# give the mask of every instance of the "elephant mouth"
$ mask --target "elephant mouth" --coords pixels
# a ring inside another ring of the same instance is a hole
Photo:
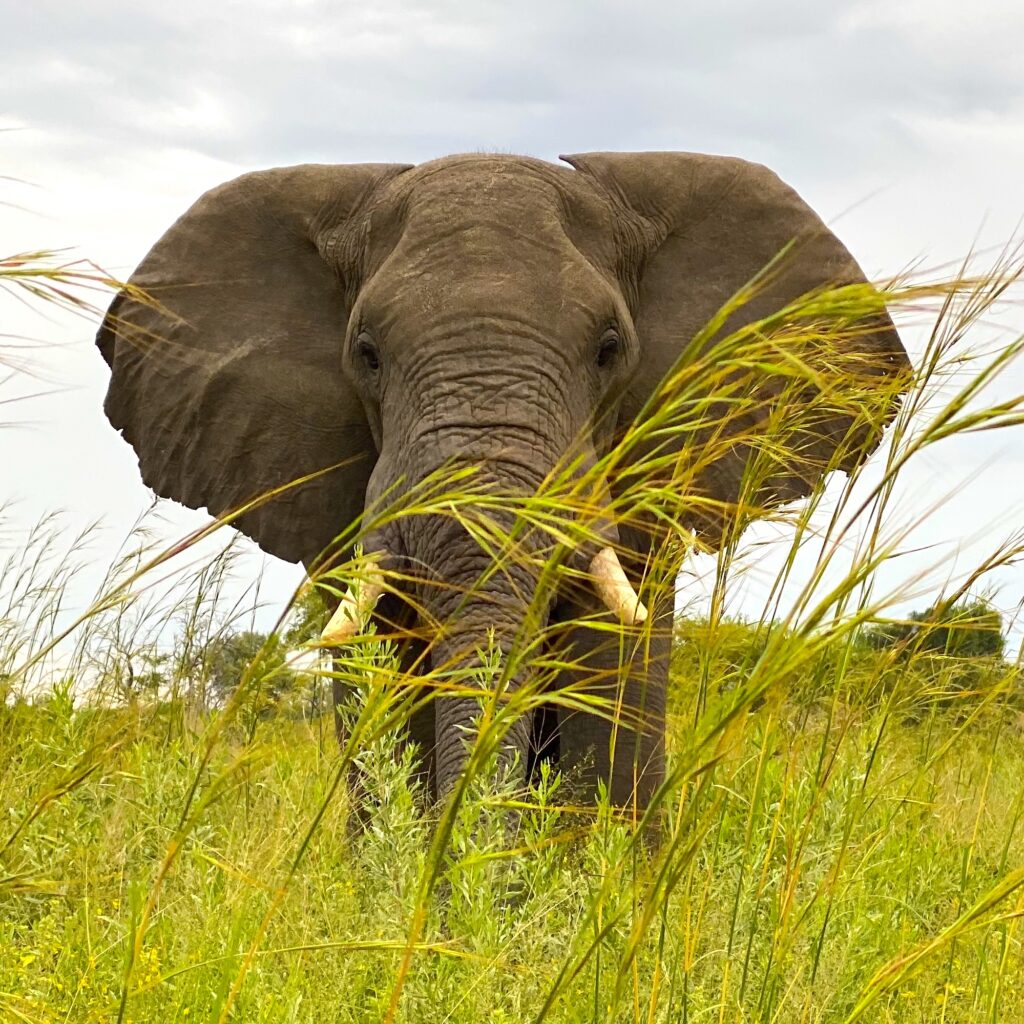
[[[321,643],[331,646],[342,646],[363,631],[378,602],[387,590],[387,574],[382,565],[389,559],[389,551],[378,550],[363,557],[355,572],[353,581],[321,635]],[[613,547],[605,546],[590,560],[589,575],[594,590],[604,606],[623,624],[630,626],[642,624],[648,617],[647,609],[629,580]]]

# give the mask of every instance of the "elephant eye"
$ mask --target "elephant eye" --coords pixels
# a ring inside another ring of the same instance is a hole
[[[619,353],[621,346],[621,339],[618,333],[614,328],[610,328],[603,335],[598,348],[596,359],[598,367],[605,368],[610,365]]]
[[[376,373],[380,368],[380,358],[378,349],[371,339],[368,334],[364,332],[359,335],[354,346],[356,355],[370,372]]]

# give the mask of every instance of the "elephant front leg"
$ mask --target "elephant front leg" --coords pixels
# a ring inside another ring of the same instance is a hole
[[[582,786],[584,799],[594,800],[600,782],[606,784],[612,804],[643,813],[665,776],[666,695],[672,640],[671,601],[664,607],[655,610],[650,623],[642,629],[625,631],[621,636],[605,627],[612,621],[607,615],[591,624],[575,620],[594,616],[595,608],[576,604],[561,606],[559,616],[568,624],[560,642],[574,667],[561,673],[555,684],[570,701],[577,694],[581,704],[598,699],[601,705],[594,713],[583,708],[558,707],[559,764],[564,776]]]
[[[433,700],[425,700],[423,673],[427,670],[424,655],[425,644],[418,639],[402,638],[398,646],[398,678],[401,688],[399,699],[408,698],[413,704],[401,728],[394,752],[399,759],[411,743],[415,749],[410,780],[419,784],[427,800],[431,801],[436,797],[435,746],[435,705]],[[339,747],[343,751],[348,741],[348,721],[357,700],[357,685],[336,676],[332,681],[335,732]],[[349,792],[358,817],[365,820],[367,798],[365,783],[358,766],[353,762],[348,773]],[[388,622],[378,617],[378,625],[389,635],[400,636],[394,622]]]

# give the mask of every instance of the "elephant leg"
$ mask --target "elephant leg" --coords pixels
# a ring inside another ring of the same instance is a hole
[[[395,752],[399,757],[410,743],[415,744],[417,752],[412,771],[412,778],[421,783],[428,799],[434,799],[436,787],[434,758],[435,736],[435,703],[431,701],[415,708],[405,721]],[[418,679],[425,666],[424,642],[402,635],[412,619],[411,611],[401,603],[387,599],[382,604],[377,619],[379,632],[401,638],[398,645],[399,676],[409,688],[418,690]],[[339,746],[343,748],[348,739],[347,729],[343,712],[346,704],[352,700],[356,689],[353,684],[337,678],[332,681],[335,729]],[[353,765],[349,775],[349,787],[354,799],[361,803],[365,802],[365,787],[357,767]],[[413,699],[418,701],[420,696],[417,691]]]
[[[417,708],[406,718],[396,748],[396,754],[399,758],[410,743],[415,745],[416,753],[412,768],[412,780],[419,783],[427,800],[432,802],[436,798],[435,739],[435,709],[433,701]],[[355,687],[336,679],[333,683],[335,726],[339,746],[343,748],[349,738],[343,712],[346,702],[351,700]],[[357,817],[362,824],[366,824],[366,789],[362,772],[353,761],[348,772],[348,788]],[[420,657],[403,645],[400,655],[401,674],[409,679],[408,686],[416,687],[417,669],[423,665]]]
[[[407,719],[400,742],[399,752],[414,743],[417,751],[412,770],[412,779],[420,784],[427,799],[432,802],[436,799],[436,775],[435,752],[436,722],[435,700],[430,701],[415,708]],[[422,698],[421,689],[422,684],[417,681],[423,666],[421,645],[416,644],[417,652],[414,657],[407,649],[402,651],[402,675],[408,678],[408,686],[414,689],[413,699],[419,704]]]
[[[558,708],[559,765],[563,773],[584,787],[583,799],[594,799],[601,781],[606,785],[613,805],[644,810],[664,778],[665,760],[666,697],[672,638],[671,601],[667,610],[655,611],[649,636],[639,633],[620,638],[614,632],[573,620],[594,614],[595,608],[569,602],[559,609],[559,617],[568,624],[558,643],[575,667],[560,674],[556,684],[569,698],[573,692],[586,699],[598,698],[603,702],[598,714],[582,709]]]
[[[366,792],[362,773],[355,762],[351,761],[348,766],[346,778],[350,809],[347,828],[350,839],[356,835],[368,823],[368,814]],[[344,712],[347,706],[352,700],[356,688],[351,684],[338,678],[333,678],[332,686],[333,713],[336,739],[340,750],[344,750],[349,738],[349,734]],[[332,665],[337,672],[339,657],[332,657]]]

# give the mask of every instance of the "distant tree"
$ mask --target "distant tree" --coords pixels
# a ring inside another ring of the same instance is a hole
[[[865,641],[874,649],[898,648],[910,655],[929,655],[960,659],[1001,658],[1005,647],[1004,626],[1001,613],[986,600],[981,598],[957,604],[940,603],[920,612],[912,612],[906,621],[882,624],[865,632]]]
[[[120,638],[113,633],[108,646],[97,663],[100,674],[100,691],[109,697],[128,702],[140,699],[160,698],[166,695],[170,685],[170,677],[168,669],[169,655],[158,651],[154,645],[137,648],[119,642]]]
[[[279,635],[248,631],[234,633],[224,633],[212,639],[206,647],[205,656],[206,676],[210,693],[215,702],[223,705],[229,701],[244,678],[251,684],[251,708],[261,716],[273,710],[295,687],[295,675],[285,664],[287,648]]]
[[[136,691],[146,692],[157,696],[166,691],[170,683],[169,664],[171,658],[169,654],[159,652],[154,649],[142,652],[136,656],[139,664],[135,671],[135,683]]]
[[[301,589],[293,603],[289,617],[289,624],[283,635],[284,643],[290,647],[298,647],[307,642],[319,637],[328,620],[328,609],[321,592],[311,585],[306,585]]]
[[[307,643],[319,638],[329,618],[329,610],[321,592],[311,585],[307,585],[301,589],[294,602],[289,617],[289,623],[284,633],[284,643],[290,650],[297,650]],[[316,719],[328,709],[329,678],[320,670],[322,666],[318,659],[310,655],[308,670],[298,673],[302,678],[301,689],[305,712],[310,719]]]

